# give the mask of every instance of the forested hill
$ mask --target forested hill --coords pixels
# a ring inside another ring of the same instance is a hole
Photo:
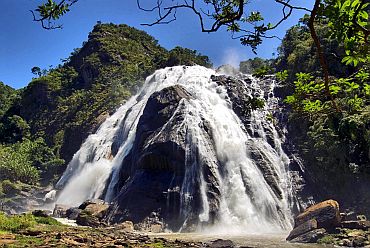
[[[98,23],[88,37],[88,41],[83,43],[82,48],[74,50],[64,64],[49,70],[43,70],[37,67],[32,69],[36,76],[24,89],[16,91],[1,83],[0,88],[1,93],[0,118],[0,155],[4,155],[0,165],[0,181],[5,179],[18,180],[29,183],[37,182],[39,178],[49,180],[52,175],[56,177],[65,169],[63,160],[68,161],[78,149],[85,138],[96,130],[99,125],[120,105],[138,89],[145,78],[159,68],[182,64],[188,65],[197,64],[209,67],[212,66],[207,56],[202,56],[195,51],[179,47],[169,51],[159,45],[155,39],[146,33],[126,25],[102,24]],[[23,169],[15,168],[25,165]]]

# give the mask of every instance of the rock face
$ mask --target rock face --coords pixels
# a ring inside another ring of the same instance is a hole
[[[187,91],[180,86],[172,86],[153,94],[149,99],[142,115],[139,121],[136,137],[132,150],[124,160],[123,163],[125,165],[121,171],[120,184],[116,186],[119,190],[125,184],[118,194],[117,199],[107,218],[113,222],[121,222],[127,220],[131,220],[135,223],[141,222],[153,212],[157,213],[160,219],[166,219],[167,223],[173,227],[177,227],[184,221],[180,218],[179,211],[180,200],[179,191],[184,177],[185,169],[185,154],[186,144],[185,142],[186,134],[180,127],[184,117],[183,110],[180,105],[180,101],[192,98]]]
[[[106,223],[120,223],[131,220],[137,227],[144,223],[143,228],[152,231],[168,228],[174,230],[191,231],[200,226],[220,225],[225,224],[252,228],[254,219],[259,219],[259,230],[266,228],[278,229],[291,227],[289,203],[291,199],[290,190],[290,181],[287,174],[290,159],[282,149],[283,135],[266,116],[278,101],[273,94],[273,81],[262,84],[248,76],[241,77],[214,76],[214,71],[197,66],[191,67],[180,66],[160,70],[148,78],[139,94],[120,107],[101,127],[97,133],[89,137],[69,165],[69,169],[60,181],[66,183],[58,198],[59,202],[73,205],[77,205],[92,196],[101,198],[112,203],[103,218]],[[77,187],[82,189],[75,199],[70,200],[70,195]],[[266,100],[266,107],[259,105],[257,98]],[[250,109],[257,105],[261,107],[260,111],[252,113]],[[80,178],[86,178],[81,187]]]
[[[119,172],[118,181],[113,188],[114,202],[104,219],[108,223],[119,223],[130,220],[136,223],[146,223],[149,216],[154,212],[158,221],[143,228],[151,231],[153,226],[175,230],[192,231],[200,224],[211,225],[220,220],[222,199],[229,198],[222,191],[230,181],[227,177],[231,174],[237,173],[239,189],[245,188],[240,194],[244,195],[245,202],[250,198],[252,202],[250,208],[261,208],[261,217],[285,227],[290,225],[286,216],[287,210],[282,202],[286,200],[281,174],[289,160],[281,150],[281,145],[274,140],[280,139],[274,127],[264,120],[259,123],[256,119],[265,117],[263,113],[252,118],[251,111],[254,97],[270,97],[271,88],[261,89],[252,79],[210,75],[210,84],[216,91],[193,87],[206,92],[198,95],[193,88],[176,84],[151,94],[146,103],[137,125],[134,141],[132,147],[122,161]],[[241,157],[226,154],[221,156],[222,139],[228,142],[227,138],[222,137],[223,128],[217,128],[210,120],[218,120],[210,114],[195,110],[193,106],[214,111],[210,106],[217,105],[218,100],[227,106],[227,115],[231,122],[223,121],[217,126],[226,127],[229,123],[237,123],[236,132],[232,133],[236,138],[246,139],[234,149],[241,149]],[[255,193],[257,183],[252,180],[263,181],[260,190],[272,195],[266,200],[258,200],[263,193]],[[250,178],[247,159],[256,171],[262,175],[261,179]],[[117,155],[122,138],[118,137],[112,144],[112,157]],[[238,207],[230,211],[241,211],[241,221],[251,217]],[[227,164],[241,166],[235,173],[231,168],[224,168]],[[204,98],[205,107],[201,106],[199,95]],[[252,84],[256,89],[251,90],[245,84]],[[233,203],[229,202],[226,208],[233,208]],[[218,95],[209,101],[211,97],[205,94]],[[201,220],[200,215],[203,211],[205,218]],[[171,73],[161,77],[173,77]],[[195,119],[194,124],[188,122]],[[196,128],[188,127],[196,124]]]

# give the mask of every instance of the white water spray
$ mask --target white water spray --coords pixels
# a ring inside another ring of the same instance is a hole
[[[185,118],[180,127],[187,130],[186,170],[183,183],[180,190],[181,196],[181,214],[186,217],[191,211],[190,204],[194,187],[200,187],[202,210],[199,216],[200,223],[207,223],[210,219],[210,202],[207,196],[207,185],[200,164],[193,158],[197,156],[208,164],[217,184],[220,196],[217,222],[203,226],[210,232],[238,232],[242,231],[252,233],[275,231],[290,228],[291,218],[289,202],[289,183],[287,169],[289,161],[281,146],[282,140],[273,124],[266,119],[268,108],[275,107],[277,99],[272,95],[273,81],[263,89],[254,78],[249,85],[245,85],[249,92],[257,92],[261,95],[268,94],[265,110],[253,113],[251,120],[249,133],[233,110],[225,88],[210,80],[211,75],[216,75],[215,71],[198,66],[187,67],[179,66],[159,70],[147,79],[141,91],[122,106],[102,124],[96,134],[90,135],[72,159],[57,186],[63,188],[56,203],[77,206],[87,199],[102,197],[105,189],[105,201],[112,201],[116,194],[114,188],[119,179],[119,171],[125,167],[122,163],[134,143],[138,123],[148,99],[153,93],[169,86],[180,85],[190,93],[191,98],[187,100],[183,99],[179,105],[185,113]],[[270,177],[280,194],[275,193],[259,163],[252,158],[250,150],[259,152],[264,158]],[[201,125],[205,120],[211,128],[212,143],[208,140]],[[117,146],[116,152],[111,151],[113,146]],[[269,143],[269,137],[274,141]],[[198,178],[199,185],[195,185]]]

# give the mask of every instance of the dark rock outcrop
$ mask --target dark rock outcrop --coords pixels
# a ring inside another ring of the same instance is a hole
[[[124,160],[120,178],[120,184],[116,186],[117,195],[115,202],[106,218],[111,222],[119,223],[126,220],[131,220],[135,223],[145,222],[143,221],[154,212],[159,220],[163,221],[176,231],[183,224],[185,216],[180,214],[181,202],[181,189],[184,179],[187,168],[186,151],[189,147],[187,140],[187,127],[182,127],[186,111],[183,101],[188,101],[192,97],[183,87],[176,85],[164,89],[155,93],[149,98],[138,125],[135,141],[131,150]],[[219,204],[219,194],[215,172],[210,164],[218,162],[198,158],[191,158],[196,160],[197,166],[203,168],[204,178],[209,187],[208,195],[212,212],[215,218]],[[199,175],[195,174],[192,183],[194,183],[192,195],[191,208],[201,210],[199,186]],[[202,126],[206,135],[210,130],[205,121]],[[186,216],[189,222],[196,218],[198,213],[194,212],[192,216]]]
[[[233,110],[243,122],[245,124],[247,124],[250,116],[250,112],[251,98],[249,93],[244,85],[244,82],[235,78],[227,76],[222,75],[220,76],[211,76],[211,79],[219,85],[225,87]]]

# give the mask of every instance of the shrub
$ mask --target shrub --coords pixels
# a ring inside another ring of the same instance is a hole
[[[21,190],[19,186],[15,183],[14,183],[9,180],[4,180],[4,182],[3,180],[1,184],[2,186],[2,190],[5,195],[15,194],[17,192]]]
[[[54,225],[62,225],[62,224],[53,218],[51,217],[35,217],[35,221],[39,224]]]
[[[31,214],[18,215],[12,216],[8,216],[1,212],[0,213],[0,231],[8,231],[15,232],[26,229],[30,227],[32,227],[37,223],[34,216]]]

